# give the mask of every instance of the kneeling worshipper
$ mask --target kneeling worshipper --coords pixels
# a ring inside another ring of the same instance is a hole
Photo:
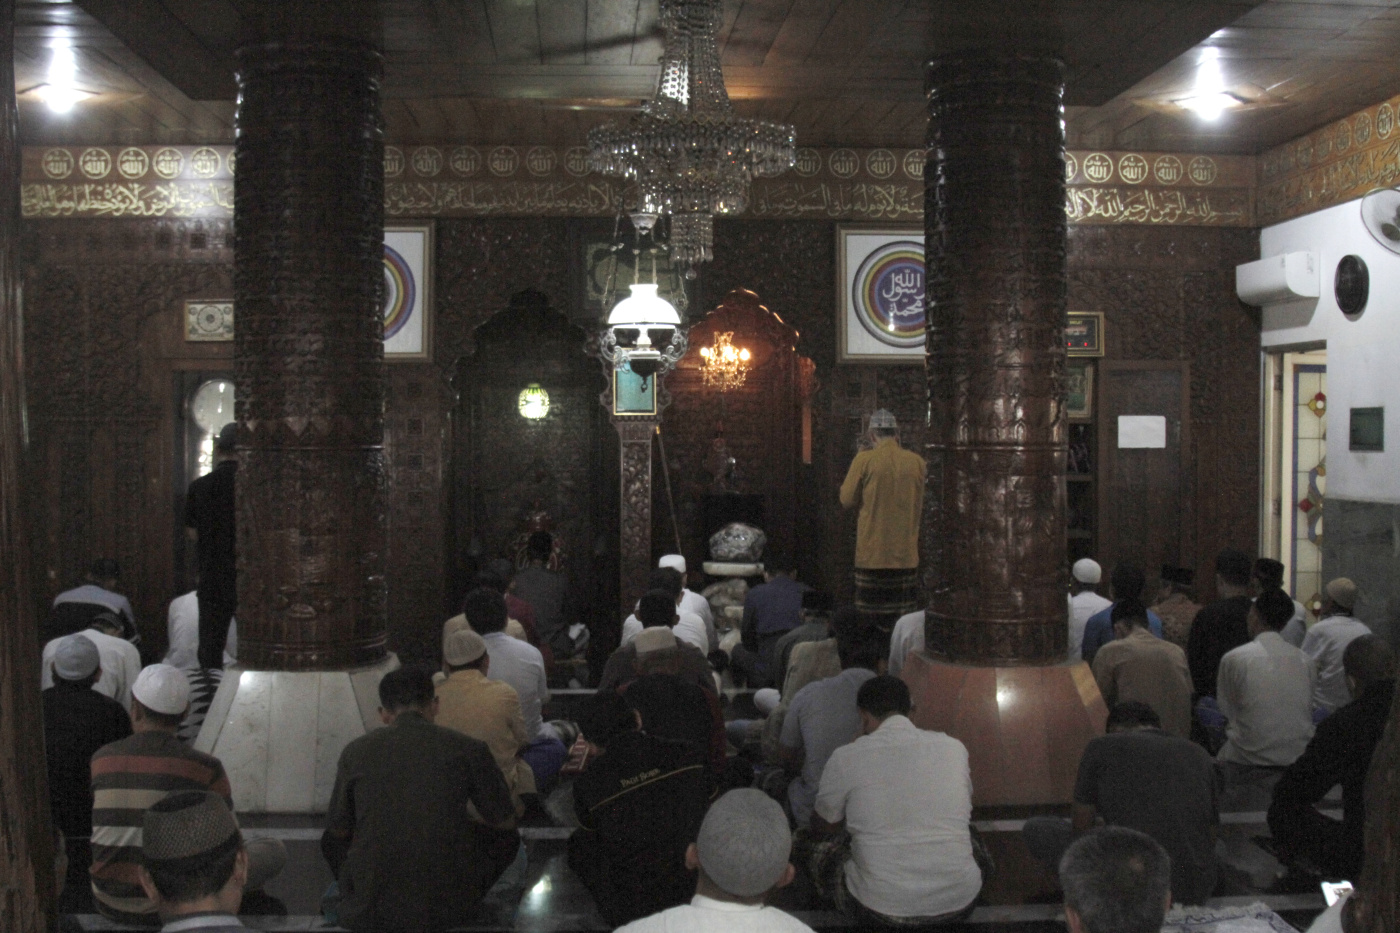
[[[780,909],[765,905],[775,892],[791,883],[796,873],[791,863],[792,839],[787,819],[779,805],[760,791],[746,788],[729,791],[710,808],[693,843],[685,851],[685,865],[697,873],[695,893],[689,904],[677,906],[621,927],[616,933],[813,933],[810,927]]]
[[[237,917],[249,876],[249,856],[235,818],[219,794],[201,791],[186,791],[167,796],[147,810],[143,819],[139,881],[163,921],[162,933],[236,933],[247,929]]]

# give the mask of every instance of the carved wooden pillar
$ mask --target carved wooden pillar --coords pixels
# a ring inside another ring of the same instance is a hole
[[[237,490],[240,663],[259,670],[322,670],[373,664],[385,654],[386,602],[384,571],[386,485],[383,451],[385,382],[381,312],[383,200],[383,146],[380,107],[381,55],[368,45],[351,39],[300,39],[245,47],[239,51],[235,215],[236,370],[240,459]]]
[[[652,459],[653,437],[660,422],[659,418],[631,417],[614,417],[613,422],[620,439],[621,473],[620,488],[620,546],[619,565],[621,606],[630,607],[644,594],[651,569],[652,489]]]
[[[1348,933],[1394,933],[1400,929],[1400,694],[1396,695],[1383,736],[1374,753],[1365,788],[1366,821],[1365,834],[1365,860],[1362,876],[1357,882],[1357,890],[1343,919],[1343,929]]]
[[[1064,408],[1066,257],[1062,112],[1063,66],[1055,57],[974,52],[933,60],[928,67],[929,130],[925,212],[929,314],[927,374],[932,413],[928,449],[928,521],[934,522],[928,564],[927,645],[933,657],[960,663],[1012,665],[1058,662],[1066,653],[1064,462],[1066,445]]]
[[[49,930],[55,919],[54,851],[46,779],[39,672],[40,651],[29,586],[29,554],[22,504],[21,470],[24,459],[24,390],[17,243],[20,230],[19,157],[14,79],[14,0],[0,0],[0,569],[0,716],[0,930],[31,933]]]

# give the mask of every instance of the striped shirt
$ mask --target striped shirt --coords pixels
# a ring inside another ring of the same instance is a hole
[[[174,734],[160,731],[146,731],[104,746],[93,755],[90,766],[93,795],[92,861],[90,872],[96,909],[110,919],[149,924],[155,920],[155,906],[145,895],[139,882],[144,811],[170,793],[186,790],[205,790],[222,795],[232,808],[230,783],[218,759],[185,746]]]

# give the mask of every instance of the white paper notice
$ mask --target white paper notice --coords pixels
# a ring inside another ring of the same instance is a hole
[[[1118,416],[1118,448],[1166,448],[1166,418],[1162,416],[1137,415],[1137,416]]]

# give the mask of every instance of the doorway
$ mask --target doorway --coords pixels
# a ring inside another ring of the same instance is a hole
[[[1315,622],[1323,584],[1321,551],[1326,483],[1327,413],[1327,356],[1325,348],[1266,355],[1266,385],[1270,386],[1265,408],[1265,453],[1264,526],[1261,537],[1269,554],[1284,564],[1284,588],[1305,606]]]

